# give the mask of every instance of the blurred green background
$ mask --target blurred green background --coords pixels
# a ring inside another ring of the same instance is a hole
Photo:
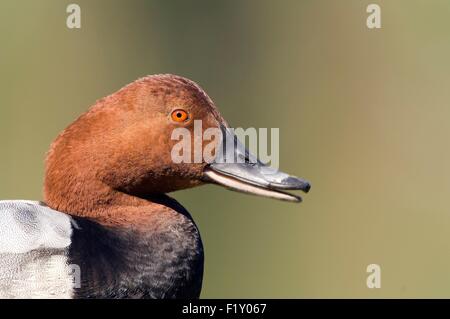
[[[300,298],[309,297],[450,297],[450,149],[448,141],[450,134],[450,4],[449,0],[345,1],[259,1],[183,1],[1,0],[0,5],[0,199],[41,199],[44,155],[49,145],[58,133],[98,99],[147,74],[174,73],[193,79],[207,91],[231,125],[237,127],[280,127],[280,165],[283,170],[309,179],[314,186],[303,203],[298,205],[234,193],[215,186],[205,186],[173,194],[192,214],[201,230],[206,252],[206,266],[202,298],[248,297]],[[370,31],[366,26],[366,6],[374,1],[382,8],[382,29]],[[66,7],[71,1],[81,5],[82,29],[72,31],[66,27]],[[366,284],[366,266],[373,263],[380,264],[382,270],[381,289],[367,289]]]

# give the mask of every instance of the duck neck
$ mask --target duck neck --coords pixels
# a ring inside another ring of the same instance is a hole
[[[203,248],[199,232],[189,213],[176,201],[165,195],[159,195],[147,200],[132,199],[140,206],[113,206],[108,210],[103,209],[101,214],[87,218],[73,217],[75,225],[70,249],[71,263],[81,264],[85,283],[76,293],[79,298],[109,298],[118,296],[122,298],[198,298],[201,289],[203,269]]]
[[[75,217],[88,218],[102,225],[124,227],[128,226],[132,227],[138,225],[147,225],[152,218],[165,215],[171,210],[170,207],[175,206],[182,207],[176,201],[164,194],[157,194],[145,197],[135,196],[113,189],[104,183],[88,181],[58,185],[49,184],[46,179],[44,190],[44,200],[49,207],[58,211],[63,212]],[[186,212],[182,209],[178,209],[179,212]],[[65,186],[63,187],[54,187],[56,186]]]

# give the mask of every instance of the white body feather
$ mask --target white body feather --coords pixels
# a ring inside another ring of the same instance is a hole
[[[73,267],[68,264],[67,250],[71,243],[72,225],[70,216],[51,209],[38,202],[28,201],[0,201],[0,298],[71,298],[74,285]]]

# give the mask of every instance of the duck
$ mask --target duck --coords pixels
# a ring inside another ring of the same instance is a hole
[[[43,191],[43,201],[15,200],[0,200],[0,298],[68,298],[72,299],[101,298],[196,299],[200,297],[204,267],[204,252],[199,230],[190,213],[167,193],[206,184],[214,184],[236,191],[293,202],[301,202],[301,197],[287,190],[300,190],[307,193],[311,187],[309,181],[278,171],[270,170],[240,143],[212,100],[198,84],[184,77],[168,74],[144,76],[112,94],[99,100],[58,135],[51,145],[46,157]],[[215,144],[217,152],[213,160],[190,163],[174,163],[170,155],[175,142],[171,137],[171,132],[178,127],[191,132],[195,120],[202,121],[202,130],[218,129],[223,134]],[[233,149],[246,161],[236,162],[222,160],[227,156],[219,150],[227,138],[234,140]]]

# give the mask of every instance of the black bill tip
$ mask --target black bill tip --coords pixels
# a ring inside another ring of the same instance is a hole
[[[311,184],[307,181],[303,179],[293,176],[289,176],[279,181],[281,182],[272,182],[270,183],[270,187],[276,189],[296,190],[300,190],[306,193],[308,193],[309,192],[311,188]]]

